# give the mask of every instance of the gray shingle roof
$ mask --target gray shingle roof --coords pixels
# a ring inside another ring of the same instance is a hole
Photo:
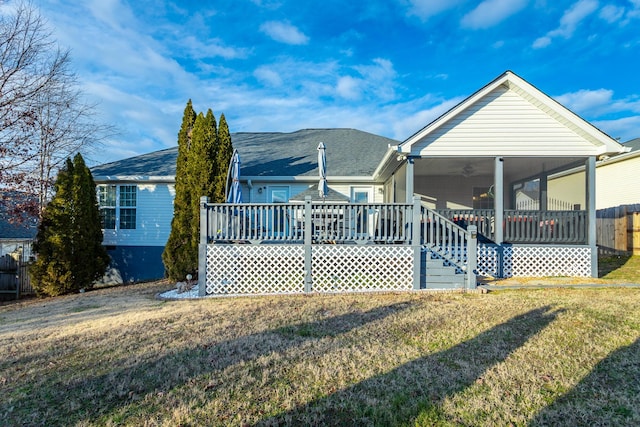
[[[306,129],[290,133],[235,133],[231,135],[234,148],[238,149],[241,159],[241,176],[317,176],[317,147],[319,142],[324,142],[326,146],[327,168],[327,176],[371,176],[390,145],[398,145],[398,141],[353,129]],[[178,147],[174,147],[90,168],[95,178],[111,176],[174,176]]]
[[[626,147],[631,147],[631,151],[635,151],[640,150],[640,138],[635,138],[635,139],[628,141],[622,144]]]
[[[15,214],[11,211],[10,206],[17,200],[24,200],[25,194],[18,192],[11,191],[7,192],[0,192],[0,239],[34,239],[37,233],[37,218],[29,215],[28,213],[23,213],[21,221],[16,221]]]

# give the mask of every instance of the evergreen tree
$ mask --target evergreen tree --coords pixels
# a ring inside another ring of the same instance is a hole
[[[54,296],[69,293],[92,287],[94,281],[103,276],[109,261],[108,254],[102,244],[103,237],[101,227],[94,180],[81,155],[77,154],[72,161],[68,159],[59,174],[55,186],[55,195],[44,211],[33,249],[39,255],[31,271],[36,294]]]
[[[217,151],[216,168],[214,182],[214,193],[212,199],[213,202],[218,203],[225,203],[225,193],[227,182],[227,177],[229,165],[233,154],[233,149],[231,137],[225,116],[221,113],[217,135],[217,142],[218,140]]]
[[[203,196],[213,197],[213,182],[212,177],[215,176],[216,167],[215,163],[217,147],[217,137],[216,120],[211,110],[208,109],[206,116],[199,112],[194,125],[192,143],[190,154],[189,169],[190,189],[192,196],[191,206],[192,212],[192,216],[195,220],[191,223],[192,248],[197,259],[199,240],[199,230],[200,198]]]
[[[177,158],[174,210],[171,233],[163,253],[163,260],[168,277],[172,280],[179,281],[184,280],[187,274],[194,274],[198,267],[198,260],[200,197],[208,196],[211,202],[220,203],[225,202],[225,189],[228,166],[233,152],[229,130],[224,115],[221,116],[218,128],[215,117],[210,109],[204,114],[194,112],[190,99],[185,110],[181,129],[178,135],[178,160]]]
[[[194,273],[197,266],[197,247],[194,254],[192,243],[192,222],[199,219],[193,217],[192,202],[192,193],[190,189],[189,166],[192,135],[197,115],[192,106],[191,100],[189,100],[184,111],[181,128],[178,134],[178,154],[176,167],[174,209],[174,214],[171,225],[171,232],[162,256],[163,261],[167,275],[171,280],[184,280],[187,274]]]

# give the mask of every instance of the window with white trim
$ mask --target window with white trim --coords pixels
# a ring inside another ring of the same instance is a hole
[[[97,194],[101,220],[102,228],[106,230],[109,229],[136,229],[137,186],[133,185],[120,185],[111,184],[107,185],[97,185]]]

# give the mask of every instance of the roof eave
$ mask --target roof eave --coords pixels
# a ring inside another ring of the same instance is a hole
[[[93,176],[95,183],[114,182],[138,182],[161,183],[175,183],[175,176],[157,176],[135,175],[108,175],[104,176]]]
[[[392,159],[397,156],[399,149],[399,145],[389,145],[388,148],[380,162],[376,168],[373,174],[373,178],[377,181],[386,179],[388,174],[389,173],[385,172],[389,170]]]

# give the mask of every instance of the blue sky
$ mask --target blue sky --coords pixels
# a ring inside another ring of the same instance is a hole
[[[231,131],[293,131],[304,128],[350,127],[402,140],[507,70],[511,70],[614,137],[626,141],[640,136],[640,0],[441,0],[372,0],[354,1],[258,0],[174,1],[152,0],[34,0],[61,45],[71,48],[74,66],[86,94],[98,103],[102,119],[117,126],[120,134],[106,142],[104,149],[90,157],[92,165],[174,146],[186,101],[191,98],[197,111],[212,109],[217,118],[224,112]]]

